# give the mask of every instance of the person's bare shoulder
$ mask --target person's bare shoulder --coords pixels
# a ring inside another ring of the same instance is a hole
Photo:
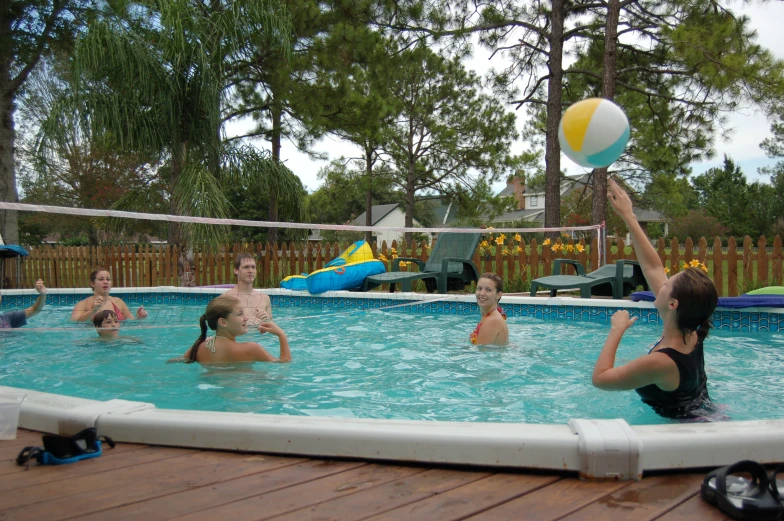
[[[229,289],[223,293],[223,295],[234,296],[238,294],[237,286],[232,287],[234,288]]]

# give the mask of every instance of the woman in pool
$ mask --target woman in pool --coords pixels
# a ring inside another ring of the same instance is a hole
[[[482,318],[469,337],[472,344],[479,345],[506,345],[508,341],[508,328],[506,324],[506,316],[498,305],[503,293],[503,279],[494,273],[484,273],[477,281],[475,294]]]
[[[663,322],[662,338],[651,348],[649,353],[618,367],[614,367],[617,348],[625,331],[637,320],[629,317],[628,311],[618,311],[612,316],[610,332],[594,368],[592,380],[594,386],[607,390],[636,390],[643,402],[649,405],[660,415],[672,418],[685,418],[701,416],[700,409],[710,409],[703,355],[703,342],[711,325],[711,317],[718,301],[716,288],[708,276],[699,269],[689,268],[667,278],[661,261],[633,214],[631,201],[627,193],[611,180],[609,184],[608,198],[616,213],[623,219],[630,231],[635,250],[648,285],[656,297],[654,304]]]
[[[148,315],[143,306],[138,307],[135,317],[121,298],[108,296],[112,286],[111,273],[105,268],[99,268],[90,273],[90,284],[94,291],[94,295],[77,303],[72,313],[72,320],[79,321],[86,321],[90,320],[99,312],[103,310],[110,310],[114,311],[119,321],[138,318],[139,319],[145,319]]]
[[[269,353],[259,344],[255,342],[237,342],[236,337],[248,333],[247,323],[249,318],[244,314],[243,307],[239,300],[231,296],[221,295],[212,300],[208,305],[206,311],[200,318],[201,334],[194,344],[183,356],[186,362],[213,363],[252,362],[258,361],[269,362],[288,362],[292,360],[287,337],[280,327],[272,322],[264,322],[258,325],[258,332],[263,333],[268,332],[278,337],[280,344],[280,354],[278,359]],[[207,326],[216,332],[215,336],[207,337]]]

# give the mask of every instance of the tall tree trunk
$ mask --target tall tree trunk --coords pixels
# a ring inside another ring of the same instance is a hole
[[[405,200],[406,205],[405,212],[405,227],[413,227],[413,217],[415,197],[415,169],[416,163],[412,153],[410,154],[408,167]],[[413,238],[413,232],[405,232],[405,242],[409,245],[411,245]]]
[[[271,108],[272,129],[271,134],[272,159],[276,162],[280,162],[282,126],[282,111],[278,103],[274,101]],[[278,196],[276,183],[270,183],[269,198],[269,220],[276,223],[279,219],[278,210]],[[267,242],[273,245],[277,243],[278,237],[278,228],[268,228]]]
[[[365,148],[366,172],[366,180],[367,184],[366,189],[366,213],[365,226],[373,226],[372,208],[373,204],[373,159],[372,161],[373,150],[370,145],[366,145]],[[371,231],[365,231],[365,239],[368,244],[371,244],[373,236]]]
[[[10,69],[12,57],[9,49],[3,49],[0,53],[0,202],[19,202],[15,176],[14,153],[14,142],[15,138],[14,123],[14,91],[10,75]],[[0,210],[0,234],[6,244],[18,244],[19,240],[17,211],[7,210]],[[0,32],[10,32],[7,23],[3,21],[0,28]],[[8,42],[10,37],[0,34],[0,41]]]
[[[187,141],[175,145],[176,149],[172,155],[170,186],[170,212],[173,216],[181,214],[179,203],[174,196],[175,188],[178,182],[183,169],[187,161],[188,145]],[[168,244],[179,247],[180,248],[181,256],[185,255],[187,245],[185,244],[184,237],[182,230],[182,223],[176,222],[169,222],[169,231]]]
[[[609,100],[614,98],[616,78],[617,36],[620,8],[620,0],[609,0],[607,13],[603,62],[602,97]],[[600,224],[606,220],[607,195],[607,174],[608,168],[593,169],[592,175],[593,179],[593,192],[591,224]]]
[[[563,55],[563,41],[565,10],[564,0],[552,0],[551,27],[549,35],[549,59],[548,63],[549,71],[546,134],[545,167],[545,227],[560,227],[560,207],[561,203],[560,190],[561,171],[560,166],[560,147],[558,139],[558,128],[562,110],[563,67],[562,63]]]

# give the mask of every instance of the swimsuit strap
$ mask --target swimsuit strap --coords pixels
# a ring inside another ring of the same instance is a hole
[[[110,301],[113,307],[118,320],[122,321],[126,319],[120,310],[111,299],[111,297],[109,297],[109,301]]]
[[[205,342],[205,347],[213,353],[217,352],[216,351],[215,346],[215,342],[217,337],[218,336],[215,335],[208,337]]]
[[[490,316],[494,311],[498,311],[505,321],[507,318],[507,316],[499,305],[495,310],[492,310],[485,314],[477,325],[474,331],[469,335],[469,339],[472,344],[476,344],[478,339],[478,334],[481,326],[484,319]]]

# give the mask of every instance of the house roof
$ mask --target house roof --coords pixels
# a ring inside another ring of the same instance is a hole
[[[530,221],[544,222],[544,209],[526,209],[524,210],[518,210],[506,212],[492,219],[493,220],[487,219],[488,221],[496,223],[517,221],[523,219]]]
[[[666,222],[667,218],[662,214],[656,210],[648,209],[643,209],[635,207],[633,211],[639,222]]]
[[[399,207],[399,204],[386,204],[384,205],[374,205],[371,207],[372,219],[372,226],[375,226],[379,221],[385,217],[395,209]],[[365,220],[366,212],[364,212],[351,222],[352,225],[363,226],[366,224]]]
[[[585,173],[571,176],[568,175],[562,178],[560,183],[561,193],[573,187],[579,183],[586,183],[591,173]],[[545,187],[536,185],[537,186],[530,186],[525,195],[526,197],[536,195],[545,195]]]

